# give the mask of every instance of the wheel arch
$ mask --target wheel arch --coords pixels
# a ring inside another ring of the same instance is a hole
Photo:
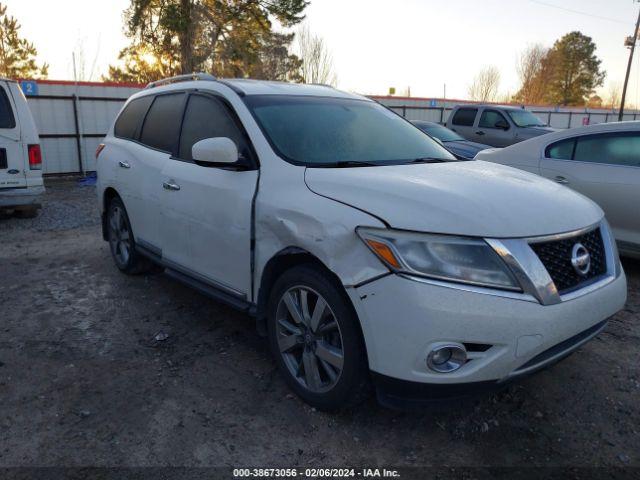
[[[104,191],[102,201],[101,219],[102,229],[102,234],[103,240],[108,241],[107,226],[107,213],[110,203],[113,198],[121,198],[117,191],[112,187],[107,187]]]
[[[302,248],[294,246],[289,246],[279,251],[268,260],[263,269],[259,286],[256,307],[256,318],[257,328],[260,335],[266,335],[266,321],[268,300],[273,286],[278,278],[286,271],[297,266],[304,265],[312,265],[317,268],[325,274],[338,286],[349,306],[357,317],[354,307],[339,277],[330,269],[316,256]]]

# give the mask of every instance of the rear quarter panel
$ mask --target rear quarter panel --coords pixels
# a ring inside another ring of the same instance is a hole
[[[474,159],[505,165],[539,175],[540,173],[541,148],[544,148],[536,138],[528,141],[518,143],[504,148],[480,151]]]

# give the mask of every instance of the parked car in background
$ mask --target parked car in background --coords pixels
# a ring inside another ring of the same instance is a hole
[[[458,157],[469,160],[474,158],[479,151],[492,147],[491,146],[466,140],[456,133],[438,123],[418,120],[412,121],[412,123],[421,130],[432,137],[440,141],[446,149]]]
[[[38,133],[26,100],[17,82],[12,80],[0,79],[0,210],[11,210],[20,216],[29,217],[37,215],[37,209],[40,208],[41,197],[44,193],[44,186],[42,176],[42,157]]]
[[[495,147],[505,147],[537,136],[556,131],[556,129],[551,128],[531,112],[522,108],[509,106],[487,105],[458,105],[453,108],[445,125],[466,139],[475,142],[483,143]]]
[[[526,141],[503,149],[487,150],[478,155],[479,159],[511,166],[541,175],[573,189],[589,197],[602,207],[617,239],[621,252],[626,255],[640,257],[640,215],[637,210],[640,205],[640,122],[618,122],[593,125],[561,131]]]
[[[407,399],[456,396],[502,385],[559,361],[605,328],[608,319],[626,304],[626,281],[602,210],[589,199],[536,175],[485,162],[458,160],[438,143],[383,106],[367,98],[323,86],[247,80],[221,80],[200,73],[154,83],[128,100],[97,153],[97,192],[104,233],[116,267],[128,274],[139,273],[157,262],[172,277],[256,317],[258,329],[266,334],[276,362],[289,387],[312,406],[329,410],[356,404],[366,398],[372,382],[382,403],[395,406]]]

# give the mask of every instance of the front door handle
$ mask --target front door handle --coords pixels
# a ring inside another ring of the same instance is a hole
[[[476,131],[475,133],[478,135],[483,135],[486,133],[482,131]]]
[[[129,163],[123,161],[119,161],[119,166],[122,168],[128,169],[131,168]]]
[[[166,182],[163,183],[163,187],[165,190],[178,191],[180,190],[180,186],[173,181],[174,180],[168,180],[170,181]]]
[[[569,180],[562,176],[556,176],[554,179],[557,183],[562,184],[569,184]]]

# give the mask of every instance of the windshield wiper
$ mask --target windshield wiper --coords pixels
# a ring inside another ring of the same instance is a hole
[[[330,162],[314,164],[315,165],[307,165],[315,167],[338,168],[347,168],[356,167],[373,166],[377,166],[381,164],[372,162],[360,161],[346,160],[344,161]]]
[[[402,162],[408,164],[417,163],[442,163],[451,161],[455,161],[455,159],[448,159],[432,157],[421,157],[423,158],[418,158],[404,162]]]

